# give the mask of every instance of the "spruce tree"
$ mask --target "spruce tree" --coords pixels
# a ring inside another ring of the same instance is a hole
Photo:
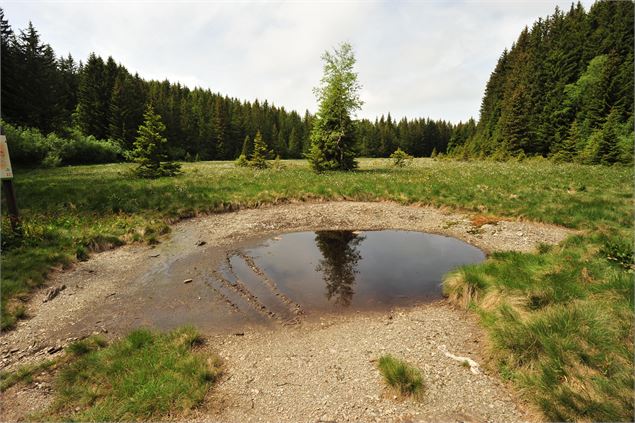
[[[92,135],[99,139],[106,138],[107,134],[109,111],[109,104],[105,99],[104,92],[106,92],[105,78],[106,68],[102,59],[92,52],[81,72],[78,95],[78,124],[83,133],[87,135]]]
[[[153,106],[148,104],[144,117],[144,121],[138,130],[138,135],[134,144],[133,156],[135,160],[139,165],[136,170],[136,174],[141,177],[150,178],[155,178],[165,176],[173,176],[179,173],[180,169],[180,164],[169,161],[165,152],[165,147],[168,141],[163,135],[165,128],[160,116],[155,112]]]
[[[301,137],[297,134],[296,127],[292,127],[289,137],[289,154],[290,158],[299,158],[302,152],[302,148]]]
[[[620,159],[621,154],[618,142],[618,135],[619,113],[618,108],[613,108],[602,128],[602,133],[597,154],[597,161],[602,164],[612,164],[618,162]]]
[[[260,131],[258,131],[254,139],[254,146],[253,153],[249,161],[250,166],[259,169],[266,169],[269,165],[266,159],[267,155],[267,147],[261,135]]]
[[[330,170],[351,170],[356,168],[354,129],[350,114],[360,109],[363,103],[359,97],[359,91],[361,87],[357,80],[357,75],[353,70],[355,59],[351,45],[347,43],[343,43],[331,53],[327,51],[323,56],[324,66],[324,73],[319,86],[314,91],[320,104],[311,133],[311,147],[307,156],[313,169],[317,171]]]

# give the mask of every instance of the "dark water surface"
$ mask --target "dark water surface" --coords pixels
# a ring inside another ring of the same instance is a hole
[[[265,241],[254,247],[249,247],[230,257],[228,269],[224,269],[223,273],[232,272],[234,281],[238,279],[266,303],[272,292],[262,281],[267,279],[275,284],[275,289],[307,311],[334,311],[340,309],[363,310],[387,308],[394,305],[406,305],[423,301],[442,298],[441,280],[444,274],[460,265],[480,262],[485,259],[485,254],[477,248],[455,238],[418,232],[386,230],[357,232],[347,231],[325,231],[290,233]]]

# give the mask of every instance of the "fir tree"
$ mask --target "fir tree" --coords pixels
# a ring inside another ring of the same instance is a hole
[[[104,92],[106,92],[105,79],[105,65],[102,59],[94,54],[91,54],[81,73],[78,94],[78,124],[83,133],[87,135],[92,135],[99,139],[105,138],[107,134],[107,130],[109,111],[109,105],[104,96]]]
[[[265,169],[269,167],[269,165],[266,159],[268,151],[265,143],[259,130],[254,139],[254,146],[253,153],[249,161],[250,166],[259,169]]]
[[[609,115],[608,118],[603,126],[596,161],[602,164],[612,164],[618,162],[620,159],[621,154],[618,142],[618,131],[619,117],[620,111],[616,108],[614,108]]]
[[[289,137],[289,154],[290,158],[300,158],[302,151],[302,147],[301,138],[298,134],[294,125],[291,130]]]
[[[160,116],[153,109],[152,105],[148,105],[144,117],[144,121],[138,130],[138,135],[135,141],[133,153],[135,160],[139,165],[136,171],[137,175],[146,178],[153,178],[165,176],[173,176],[180,172],[180,164],[169,161],[165,152],[165,147],[168,141],[163,135],[165,128]]]
[[[353,70],[355,60],[351,44],[343,43],[340,47],[332,52],[327,52],[323,55],[324,65],[324,74],[321,81],[321,85],[314,90],[320,105],[311,133],[311,147],[308,156],[311,165],[316,171],[329,170],[351,170],[356,167],[354,143],[354,129],[350,114],[361,108],[362,103],[358,94],[361,87],[357,80],[357,75]]]

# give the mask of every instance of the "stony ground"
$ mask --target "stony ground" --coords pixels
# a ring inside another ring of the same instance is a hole
[[[400,422],[404,421],[501,422],[528,421],[534,420],[514,398],[512,393],[481,365],[479,374],[474,374],[462,363],[447,357],[443,351],[472,359],[482,365],[483,334],[474,321],[464,312],[453,309],[442,301],[406,310],[340,318],[329,317],[294,328],[281,331],[245,332],[243,336],[225,336],[211,339],[208,348],[220,354],[226,363],[227,373],[224,379],[212,392],[205,405],[191,419],[198,421],[212,420],[230,422],[286,421],[293,422],[361,421],[365,422],[378,421]],[[387,352],[421,368],[425,381],[425,393],[420,400],[402,399],[386,388],[376,367],[376,360]]]
[[[133,245],[98,254],[69,270],[54,272],[50,278],[49,289],[66,287],[50,300],[43,302],[49,291],[43,290],[34,296],[28,306],[30,318],[0,337],[0,369],[12,369],[21,364],[53,357],[72,340],[100,331],[113,338],[141,325],[164,329],[195,321],[210,338],[209,348],[227,359],[227,377],[214,391],[210,400],[194,417],[198,420],[249,421],[387,420],[512,421],[529,419],[517,407],[505,389],[486,373],[474,375],[459,363],[446,357],[438,348],[444,344],[452,354],[481,360],[483,336],[475,324],[463,313],[452,309],[442,302],[393,313],[340,316],[325,316],[307,320],[291,328],[274,325],[242,328],[243,336],[236,336],[237,330],[223,325],[223,313],[209,313],[214,303],[222,311],[223,301],[194,276],[192,284],[183,285],[183,278],[191,277],[192,257],[204,256],[206,260],[222,259],[226,250],[247,241],[285,232],[325,229],[373,230],[398,229],[432,232],[460,238],[489,252],[506,250],[531,251],[540,243],[558,243],[571,232],[565,228],[522,221],[497,221],[480,226],[473,224],[472,216],[426,207],[406,207],[391,203],[336,202],[332,203],[291,204],[194,218],[175,225],[171,236],[156,248]],[[383,352],[391,352],[421,367],[427,380],[427,392],[421,402],[394,400],[389,392],[384,391],[373,361]],[[2,421],[21,418],[32,408],[45,405],[50,398],[50,387],[44,382],[37,386],[18,386],[3,393]]]

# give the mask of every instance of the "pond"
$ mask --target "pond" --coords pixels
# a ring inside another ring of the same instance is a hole
[[[442,298],[441,282],[444,274],[461,265],[482,262],[486,256],[480,249],[455,238],[419,232],[390,230],[374,231],[330,231],[287,233],[232,252],[217,273],[217,277],[244,297],[251,296],[251,305],[289,321],[296,314],[318,312],[334,312],[348,310],[371,310],[388,309],[393,306],[404,306]]]

